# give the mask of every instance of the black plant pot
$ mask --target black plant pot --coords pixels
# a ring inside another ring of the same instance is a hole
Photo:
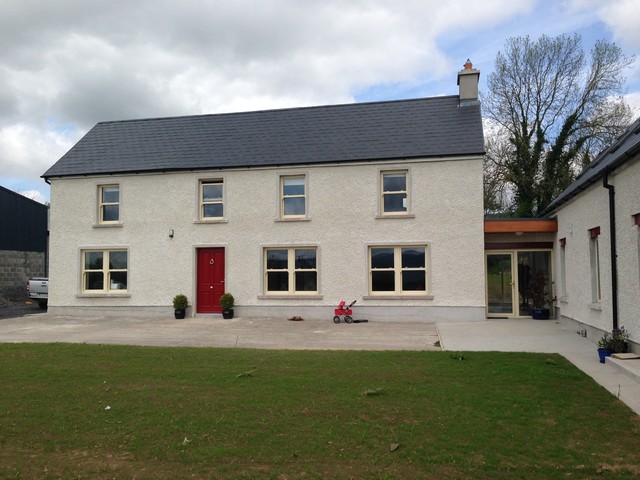
[[[184,319],[186,314],[186,309],[175,309],[174,312],[175,319]]]
[[[550,315],[550,310],[546,308],[533,308],[531,311],[532,317],[533,319],[540,320],[545,320],[549,319]]]
[[[222,313],[223,319],[232,319],[234,315],[234,310],[233,308],[229,308],[227,309],[223,309]]]

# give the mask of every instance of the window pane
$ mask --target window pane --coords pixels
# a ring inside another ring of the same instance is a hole
[[[103,266],[103,252],[85,252],[85,270],[101,270]]]
[[[293,198],[284,198],[284,215],[305,215],[305,199],[302,197],[297,197]]]
[[[203,201],[219,200],[223,199],[222,198],[222,183],[213,183],[211,184],[203,184]]]
[[[119,187],[115,186],[113,187],[102,187],[102,203],[119,203]]]
[[[103,221],[119,221],[119,205],[103,205],[102,210],[103,208]]]
[[[426,276],[425,271],[402,271],[402,291],[426,291]]]
[[[406,191],[406,173],[394,173],[392,174],[383,174],[383,192]]]
[[[288,282],[288,277],[289,277],[287,272],[267,272],[267,291],[289,291]]]
[[[288,250],[267,250],[267,270],[280,269],[288,269]]]
[[[384,198],[384,212],[407,212],[406,203],[406,194],[402,193],[403,194],[385,194],[383,198]]]
[[[394,272],[390,271],[373,271],[372,274],[372,291],[395,291],[395,276]]]
[[[316,269],[316,249],[295,249],[295,269]]]
[[[127,272],[112,272],[110,275],[110,290],[127,290]]]
[[[296,291],[310,291],[314,292],[317,291],[317,272],[308,272],[295,272],[295,287]]]
[[[223,217],[223,204],[219,203],[220,204],[207,204],[203,205],[203,217],[206,218],[219,217]]]
[[[113,251],[109,253],[109,269],[127,269],[127,251]]]
[[[103,290],[104,286],[103,277],[103,272],[87,272],[85,276],[85,290]]]
[[[394,248],[371,248],[371,269],[384,268],[394,268]]]
[[[283,196],[298,195],[304,195],[305,191],[305,180],[303,176],[298,178],[283,178]]]
[[[402,248],[402,268],[425,268],[425,248]]]

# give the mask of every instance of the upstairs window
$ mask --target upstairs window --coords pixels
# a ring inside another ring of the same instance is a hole
[[[101,185],[98,190],[99,200],[99,223],[103,224],[116,223],[120,223],[120,190],[119,185]]]
[[[200,220],[221,219],[224,217],[223,186],[223,179],[218,179],[216,180],[211,180],[201,181],[200,186]]]
[[[381,215],[408,215],[409,209],[408,171],[404,170],[399,171],[389,171],[381,172]]]
[[[306,217],[306,178],[303,174],[298,176],[282,176],[280,179],[280,212],[282,218],[302,218]]]

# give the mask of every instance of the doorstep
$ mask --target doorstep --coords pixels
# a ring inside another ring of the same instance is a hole
[[[610,357],[606,357],[606,363],[612,366],[619,372],[624,374],[633,379],[640,384],[640,359],[636,358],[630,359],[621,359]]]

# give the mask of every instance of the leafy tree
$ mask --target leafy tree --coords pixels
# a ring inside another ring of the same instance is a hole
[[[631,111],[622,98],[625,81],[624,70],[634,61],[634,57],[626,57],[614,43],[599,40],[592,49],[588,64],[582,45],[580,35],[562,35],[555,37],[543,36],[533,42],[528,36],[510,38],[496,58],[495,70],[488,78],[488,93],[483,100],[484,112],[496,127],[487,144],[487,161],[495,164],[484,170],[490,175],[495,172],[504,179],[502,186],[484,190],[490,201],[497,202],[516,216],[528,217],[540,214],[550,202],[574,180],[576,172],[589,163],[598,152],[621,134],[631,121]]]

